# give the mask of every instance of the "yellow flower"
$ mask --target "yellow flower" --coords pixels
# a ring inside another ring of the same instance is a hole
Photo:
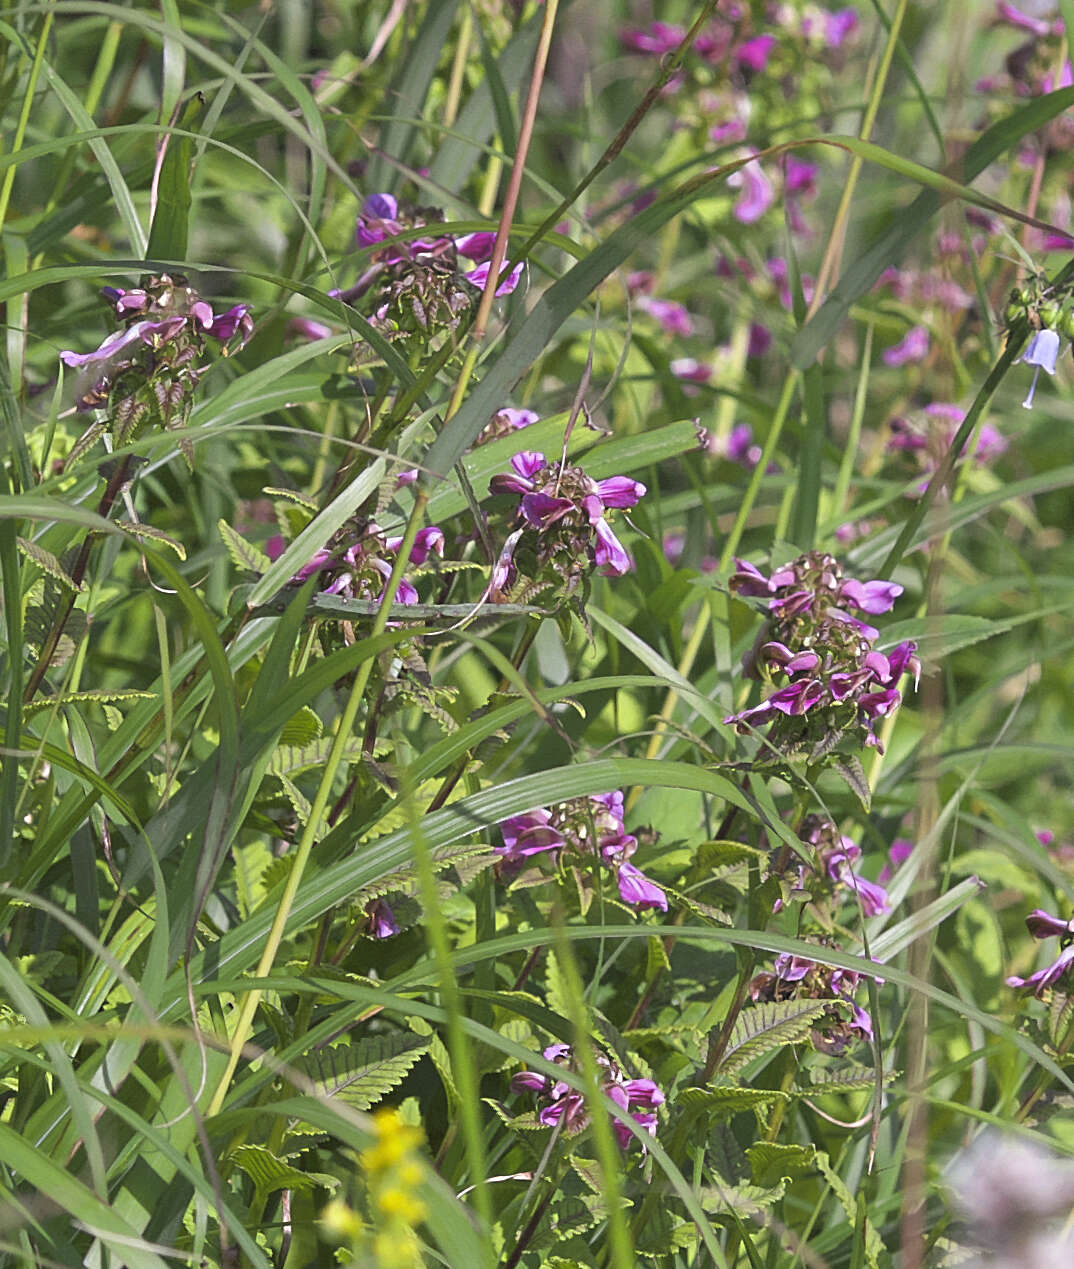
[[[363,1228],[363,1222],[356,1212],[340,1199],[333,1199],[322,1209],[320,1220],[326,1235],[338,1241],[351,1240],[359,1236]]]

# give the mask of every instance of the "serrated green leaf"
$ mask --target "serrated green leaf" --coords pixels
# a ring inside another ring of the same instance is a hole
[[[534,1111],[515,1116],[510,1115],[504,1107],[493,1098],[483,1098],[484,1103],[489,1106],[504,1125],[512,1130],[527,1132],[543,1129],[547,1126],[542,1124]]]
[[[64,694],[35,701],[27,704],[24,710],[28,715],[41,710],[65,705],[83,703],[111,704],[120,701],[150,699],[155,699],[154,693],[132,689],[130,690],[88,690]]]
[[[794,1180],[815,1167],[815,1146],[789,1143],[759,1142],[747,1148],[746,1153],[750,1161],[754,1184],[764,1188],[775,1186],[786,1180]]]
[[[291,502],[308,511],[312,514],[316,514],[318,507],[314,500],[294,490],[268,486],[263,489],[263,494],[267,497],[274,497],[283,499]]]
[[[762,861],[767,859],[768,852],[741,842],[733,841],[710,841],[699,844],[696,854],[696,863],[700,870],[722,868],[730,864],[747,863],[751,861]]]
[[[874,1069],[856,1065],[849,1068],[832,1070],[826,1068],[817,1068],[808,1072],[811,1082],[809,1086],[792,1090],[794,1096],[816,1096],[831,1093],[837,1094],[857,1092],[874,1089],[876,1085],[876,1073]],[[887,1083],[897,1078],[898,1072],[894,1070],[884,1070],[884,1082]]]
[[[72,591],[80,592],[85,589],[84,585],[75,583],[54,554],[32,541],[17,535],[16,541],[19,551],[60,584]]]
[[[315,1081],[319,1092],[325,1096],[337,1098],[356,1109],[367,1110],[382,1100],[385,1095],[400,1084],[428,1048],[428,1040],[411,1033],[397,1033],[366,1037],[355,1043],[320,1050],[295,1064]]]
[[[843,1208],[851,1227],[857,1231],[858,1225],[858,1207],[853,1196],[843,1180],[831,1166],[828,1155],[824,1152],[818,1150],[815,1157],[815,1163],[828,1182]],[[864,1250],[870,1269],[879,1269],[879,1257],[884,1250],[884,1246],[876,1229],[868,1219],[867,1213],[863,1212],[862,1217],[864,1224]]]
[[[706,1088],[692,1087],[683,1089],[676,1097],[675,1104],[693,1113],[705,1115],[710,1123],[723,1122],[740,1113],[766,1107],[777,1101],[789,1102],[789,1095],[779,1090],[744,1087],[733,1085],[718,1085]]]
[[[181,560],[185,561],[187,557],[186,549],[183,544],[154,526],[124,521],[116,521],[116,527],[133,537],[150,541],[164,545],[171,549]]]
[[[321,737],[301,746],[281,745],[274,752],[270,761],[269,770],[278,775],[290,777],[310,769],[322,766],[327,762],[334,737]],[[361,759],[363,752],[361,739],[355,738],[347,742],[343,752],[343,761],[350,763]]]
[[[271,565],[271,561],[265,553],[247,541],[232,528],[224,519],[219,519],[218,528],[226,548],[234,564],[241,569],[263,575]]]
[[[699,1196],[702,1208],[724,1223],[733,1223],[731,1213],[735,1213],[740,1217],[759,1214],[782,1198],[787,1183],[782,1181],[773,1187],[765,1188],[745,1183],[701,1187]]]
[[[851,790],[857,797],[863,809],[867,814],[870,810],[872,793],[867,776],[859,756],[855,754],[848,756],[838,756],[832,760],[831,766],[840,775]]]
[[[341,1184],[340,1179],[323,1173],[308,1173],[300,1171],[274,1155],[267,1148],[257,1145],[247,1144],[237,1147],[231,1154],[231,1160],[251,1178],[259,1192],[266,1193],[281,1189],[304,1191],[311,1191],[319,1187],[334,1190]]]
[[[758,1058],[786,1045],[801,1042],[808,1037],[816,1020],[825,1013],[833,1001],[802,998],[792,1000],[765,1002],[743,1009],[734,1025],[723,1060],[719,1068],[720,1074],[733,1074]]]
[[[301,749],[317,739],[321,734],[321,719],[309,706],[303,706],[284,726],[280,734],[280,745]]]

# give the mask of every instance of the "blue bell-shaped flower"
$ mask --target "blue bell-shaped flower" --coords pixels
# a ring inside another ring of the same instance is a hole
[[[1034,377],[1026,400],[1022,403],[1024,408],[1031,408],[1040,372],[1042,368],[1050,375],[1054,375],[1056,364],[1060,349],[1060,337],[1054,330],[1042,329],[1032,336],[1025,351],[1019,360],[1035,367]]]

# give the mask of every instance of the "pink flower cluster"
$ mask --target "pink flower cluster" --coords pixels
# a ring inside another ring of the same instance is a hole
[[[616,872],[621,900],[635,907],[668,910],[666,893],[630,861],[638,846],[637,837],[626,832],[623,793],[618,791],[575,799],[508,818],[500,824],[504,845],[495,849],[501,858],[501,870],[514,873],[533,856],[548,854],[556,861],[564,850],[597,857]]]
[[[565,1132],[572,1135],[584,1130],[589,1121],[583,1094],[563,1080],[554,1080],[537,1072],[523,1070],[512,1078],[511,1085],[514,1092],[534,1092],[543,1103],[538,1114],[539,1122],[551,1128],[561,1124]],[[594,1056],[601,1072],[601,1087],[604,1092],[621,1110],[655,1137],[658,1118],[656,1109],[665,1103],[665,1096],[655,1082],[648,1078],[631,1079],[604,1053],[597,1051]],[[543,1050],[544,1059],[577,1071],[571,1046],[557,1042]],[[613,1119],[614,1131],[621,1147],[629,1147],[633,1134],[620,1117]]]
[[[823,965],[806,958],[784,953],[775,960],[774,972],[764,972],[754,977],[749,986],[750,998],[758,1002],[806,998],[832,1001],[833,1005],[827,1012],[823,1025],[813,1029],[812,1038],[815,1048],[829,1055],[840,1055],[851,1045],[863,1039],[872,1042],[873,1028],[871,1014],[854,1000],[863,978],[860,973]]]
[[[254,330],[250,304],[239,304],[219,314],[180,276],[162,275],[146,280],[143,287],[127,289],[108,286],[100,292],[126,326],[107,335],[97,349],[84,354],[66,349],[59,354],[64,365],[80,372],[77,385],[77,408],[81,413],[105,405],[114,384],[122,376],[141,367],[145,380],[173,371],[184,380],[172,386],[167,395],[186,396],[195,385],[203,369],[197,364],[207,336],[224,346],[225,355],[232,340],[239,335],[236,351],[246,345]]]
[[[855,866],[861,858],[861,848],[849,837],[840,833],[834,823],[826,816],[812,815],[805,818],[799,833],[801,840],[813,848],[810,860],[800,859],[795,869],[792,892],[816,901],[819,887],[835,893],[849,892],[859,902],[866,918],[891,911],[888,893],[882,884],[868,880],[857,873]],[[778,900],[775,906],[776,911],[783,909],[783,900]]]
[[[398,201],[390,193],[375,193],[365,199],[357,221],[356,240],[360,248],[379,247],[374,259],[385,266],[454,255],[472,262],[475,266],[462,275],[464,280],[482,291],[486,285],[496,234],[489,231],[481,231],[455,237],[434,233],[427,237],[404,239],[399,237],[405,230],[429,223],[422,214],[401,212]],[[520,262],[504,276],[495,293],[502,297],[516,290],[524,265]],[[336,293],[346,300],[349,293]]]
[[[492,588],[501,591],[511,585],[517,573],[516,559],[526,538],[535,549],[538,571],[550,565],[568,580],[568,591],[574,588],[593,565],[609,576],[621,576],[631,569],[631,559],[608,522],[607,511],[632,508],[646,492],[644,484],[622,475],[596,481],[579,467],[565,463],[549,463],[544,454],[526,450],[511,458],[512,473],[498,474],[489,482],[492,494],[515,494],[521,496],[517,516],[522,525],[510,534],[493,571]]]
[[[319,593],[353,599],[378,600],[382,597],[393,567],[387,556],[396,556],[403,541],[401,536],[387,536],[375,521],[368,521],[352,541],[342,552],[339,545],[319,550],[307,564],[295,574],[291,581],[299,584],[315,574],[326,574],[329,580]],[[410,553],[410,562],[417,566],[424,565],[432,553],[443,555],[445,539],[443,531],[434,525],[419,530]],[[418,602],[418,591],[405,576],[400,582],[395,603],[413,604]],[[266,552],[271,560],[278,558],[287,545],[283,537],[275,537],[267,543]]]
[[[897,684],[906,673],[920,674],[915,643],[903,642],[886,655],[872,647],[880,632],[847,609],[875,616],[890,611],[903,588],[895,582],[880,580],[864,582],[844,576],[840,563],[827,554],[812,551],[767,576],[747,561],[736,560],[737,570],[729,582],[732,591],[745,596],[768,598],[768,619],[747,667],[770,682],[775,675],[788,680],[758,705],[724,719],[745,732],[764,722],[778,723],[810,717],[844,730],[856,724],[863,728],[865,744],[880,747],[874,728],[876,720],[893,712],[902,700]],[[783,725],[769,735],[770,742],[803,739],[801,726],[789,730]]]

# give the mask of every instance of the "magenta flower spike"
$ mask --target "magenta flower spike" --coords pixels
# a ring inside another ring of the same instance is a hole
[[[1054,375],[1060,348],[1060,337],[1055,331],[1044,329],[1034,333],[1019,360],[1035,367],[1033,380],[1027,398],[1022,402],[1023,408],[1031,409],[1041,368],[1050,375]]]

